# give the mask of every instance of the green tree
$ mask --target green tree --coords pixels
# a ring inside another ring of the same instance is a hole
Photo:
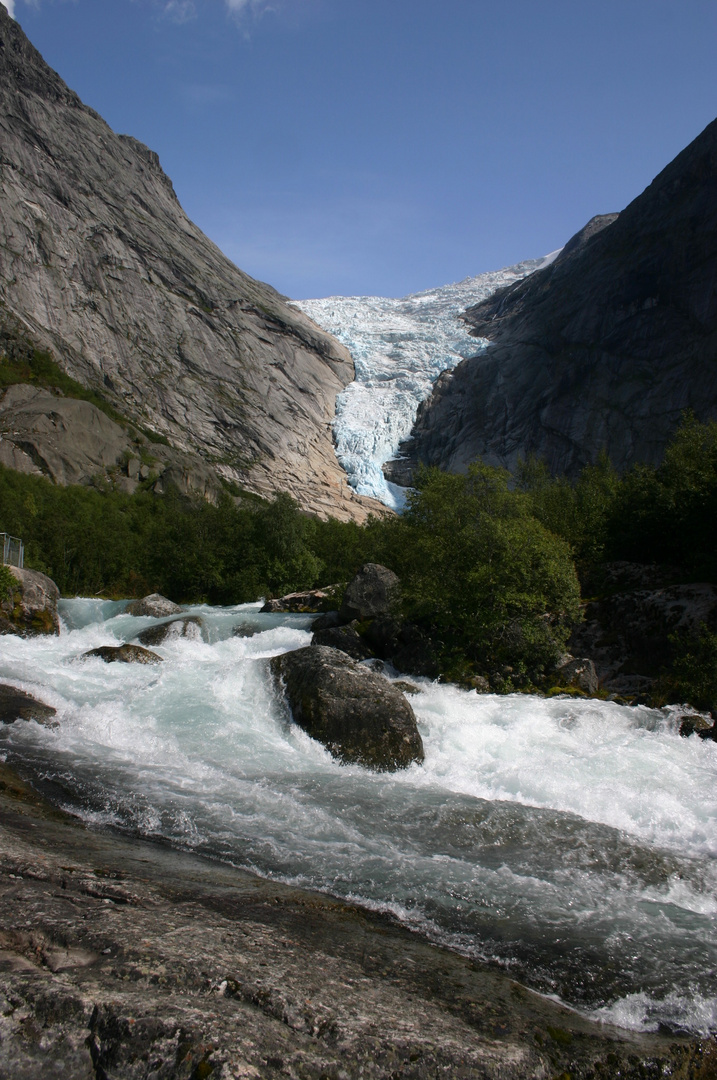
[[[579,586],[567,542],[552,534],[532,514],[526,494],[511,489],[509,472],[476,463],[465,476],[448,475],[431,468],[419,476],[404,517],[391,525],[394,568],[403,579],[406,614],[431,629],[432,638],[441,642],[444,664],[459,663],[465,658],[484,670],[506,663],[514,667],[517,676],[533,679],[555,662],[579,613]]]

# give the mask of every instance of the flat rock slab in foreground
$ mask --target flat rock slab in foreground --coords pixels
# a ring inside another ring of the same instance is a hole
[[[11,724],[20,719],[28,721],[33,720],[40,724],[53,726],[53,718],[56,714],[55,708],[44,704],[25,692],[5,684],[0,684],[0,723]]]
[[[162,663],[162,658],[157,654],[140,646],[129,644],[124,644],[120,646],[102,646],[84,653],[82,658],[98,658],[107,663],[117,662],[126,663],[151,664]]]
[[[227,866],[143,842],[88,830],[45,804],[0,762],[0,1076],[20,1080],[188,1080],[192,1078],[272,1080],[391,1080],[551,1080],[555,1077],[634,1080],[710,1080],[717,1063],[716,1045],[675,1037],[635,1035],[593,1023],[495,972],[431,945],[382,916],[312,893],[260,879]]]
[[[381,771],[394,771],[424,760],[424,753],[413,710],[402,694],[386,680],[334,648],[313,645],[272,658],[271,665],[274,676],[283,681],[287,698],[294,720],[311,736],[324,744],[334,756],[345,763],[356,763]]]

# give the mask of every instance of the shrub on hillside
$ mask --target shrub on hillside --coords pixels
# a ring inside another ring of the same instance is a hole
[[[444,670],[467,660],[482,672],[506,665],[513,667],[513,683],[533,680],[556,662],[579,615],[579,587],[568,544],[548,531],[532,514],[530,503],[523,493],[511,489],[509,472],[475,463],[466,476],[449,475],[432,468],[419,476],[404,517],[391,523],[393,555],[388,563],[403,580],[405,615],[428,628],[440,651]]]

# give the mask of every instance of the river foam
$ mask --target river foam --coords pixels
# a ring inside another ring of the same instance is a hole
[[[588,700],[485,696],[416,679],[423,692],[411,698],[427,752],[425,764],[391,776],[337,764],[323,748],[293,725],[270,680],[266,658],[309,643],[310,616],[260,615],[257,604],[223,609],[191,608],[204,619],[203,641],[175,638],[157,649],[165,663],[148,667],[79,659],[89,648],[130,639],[153,621],[121,615],[121,605],[82,600],[62,602],[65,631],[59,638],[2,638],[0,677],[56,706],[59,725],[55,730],[20,721],[0,731],[0,751],[56,800],[95,825],[111,825],[233,863],[268,877],[326,891],[389,912],[426,936],[476,957],[501,964],[526,983],[609,1021],[647,1030],[659,1025],[699,1032],[716,1029],[717,989],[717,745],[678,737],[676,713]],[[239,624],[259,631],[252,637],[233,636]]]

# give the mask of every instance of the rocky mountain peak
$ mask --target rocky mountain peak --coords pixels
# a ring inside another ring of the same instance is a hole
[[[50,68],[0,4],[0,316],[18,321],[31,341],[50,351],[69,376],[101,393],[132,422],[166,437],[179,453],[196,457],[226,479],[261,494],[287,490],[309,511],[361,519],[379,504],[353,496],[334,453],[332,429],[336,396],[354,377],[353,363],[347,350],[273,289],[242,272],[186,217],[155,152],[131,136],[118,136]]]
[[[658,463],[686,408],[704,420],[717,414],[717,120],[709,125],[622,213],[594,217],[567,245],[552,264],[468,310],[466,319],[474,336],[491,341],[487,349],[440,378],[430,399],[421,407],[407,452],[410,465],[422,462],[461,472],[475,458],[510,466],[531,452],[543,458],[554,472],[574,473],[605,450],[620,470],[637,462]]]

